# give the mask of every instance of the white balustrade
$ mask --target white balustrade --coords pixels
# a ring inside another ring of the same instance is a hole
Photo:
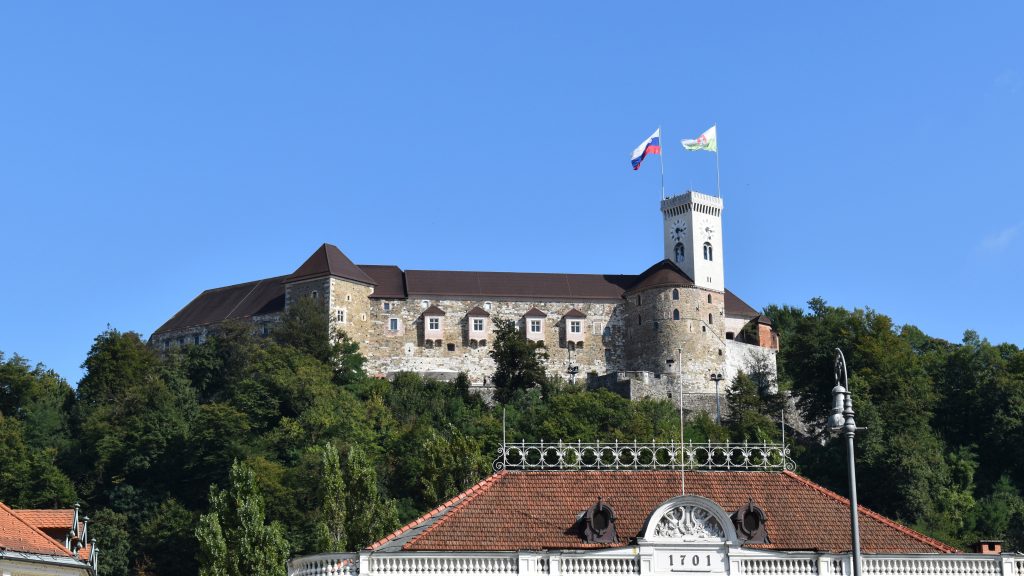
[[[321,554],[321,555],[302,557],[288,562],[288,576],[359,576],[358,554]]]
[[[597,575],[624,575],[639,574],[640,570],[638,558],[634,556],[626,557],[585,557],[563,556],[560,563],[561,569],[561,574],[574,576]]]
[[[458,555],[442,556],[400,555],[381,554],[370,557],[370,574],[377,576],[456,575],[462,574],[471,575],[501,575],[518,573],[518,562],[515,556],[464,556]]]
[[[872,556],[862,557],[862,574],[866,576],[996,576],[1002,575],[1002,562],[999,556],[985,557],[981,556],[937,555],[933,557],[895,556]]]
[[[763,559],[744,559],[740,562],[742,574],[754,576],[816,576],[818,572],[818,564],[815,558],[765,558]]]

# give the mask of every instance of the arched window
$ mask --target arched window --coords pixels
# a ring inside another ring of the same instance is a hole
[[[678,309],[674,309],[673,312],[673,320],[679,320],[680,318],[680,314]]]
[[[712,298],[711,294],[708,294],[707,297],[707,301],[710,305],[712,302]]]
[[[713,318],[711,313],[709,313],[708,316],[708,323],[709,325],[713,323]]]
[[[712,246],[709,242],[705,242],[703,246],[704,254],[704,259],[709,261],[713,261],[713,251]]]
[[[677,289],[673,289],[672,294],[672,299],[674,300],[678,300],[679,298],[679,290]]]
[[[685,257],[685,248],[683,243],[677,243],[674,248],[674,256],[676,264],[683,264]]]

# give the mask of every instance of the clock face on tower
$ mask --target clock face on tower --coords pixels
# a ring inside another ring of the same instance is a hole
[[[686,223],[680,218],[676,218],[670,222],[670,237],[673,241],[678,242],[682,241],[682,239],[686,237],[687,231]]]

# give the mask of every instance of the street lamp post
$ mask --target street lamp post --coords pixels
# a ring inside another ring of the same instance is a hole
[[[833,433],[840,432],[846,437],[848,473],[850,489],[850,505],[853,570],[853,576],[861,576],[861,568],[860,538],[857,505],[857,491],[854,452],[854,437],[858,428],[854,419],[851,391],[849,387],[847,369],[844,356],[841,350],[837,348],[834,367],[836,386],[832,389],[833,401],[833,410],[828,422],[828,427]]]
[[[715,391],[716,407],[716,424],[721,425],[720,397],[719,392],[719,385],[720,381],[724,379],[723,375],[720,373],[710,373],[710,379],[715,382],[716,392]]]

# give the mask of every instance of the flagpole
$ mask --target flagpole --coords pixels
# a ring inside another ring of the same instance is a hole
[[[665,194],[664,177],[664,163],[663,159],[664,153],[664,147],[660,145],[660,141],[664,138],[661,132],[661,127],[660,125],[658,130],[659,136],[659,158],[661,170],[661,185],[662,201],[666,198]]]
[[[721,198],[720,180],[719,159],[718,147],[717,130],[717,123],[715,123],[716,134],[715,143],[716,167],[716,185],[718,197]]]

